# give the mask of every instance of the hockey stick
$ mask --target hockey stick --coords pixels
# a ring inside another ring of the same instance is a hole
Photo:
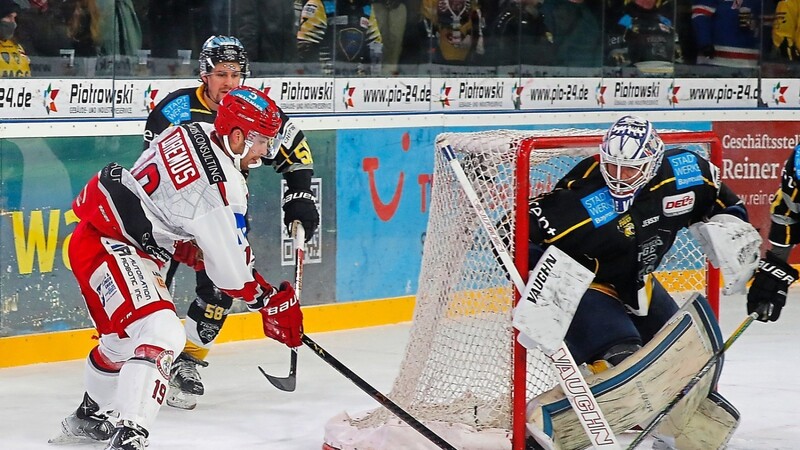
[[[724,345],[714,353],[700,370],[689,381],[681,390],[656,416],[629,445],[626,450],[632,450],[638,446],[674,408],[680,401],[688,395],[691,390],[706,374],[715,365],[719,359],[725,352],[741,335],[760,314],[757,312],[753,312],[745,318],[745,319],[724,343]]]
[[[596,449],[619,450],[620,445],[611,427],[605,417],[565,343],[561,335],[556,340],[561,342],[556,351],[548,355],[552,362],[556,371],[558,380],[576,415],[590,441]],[[525,295],[525,284],[512,259],[498,233],[497,229],[484,209],[473,186],[469,180],[449,143],[445,139],[437,144],[448,162],[487,234],[504,268],[521,295]]]
[[[412,416],[402,408],[372,386],[356,374],[346,366],[330,354],[307,335],[303,334],[302,339],[303,343],[323,360],[343,375],[380,404],[422,435],[439,448],[445,450],[457,450],[441,437],[425,425]]]
[[[304,260],[305,230],[300,221],[294,221],[292,224],[292,235],[296,251],[295,254],[295,284],[294,288],[297,301],[299,302],[301,297]],[[265,377],[269,380],[272,385],[281,390],[291,392],[296,389],[296,380],[298,349],[292,347],[291,351],[290,368],[288,376],[283,378],[267,374],[259,365],[258,368]]]

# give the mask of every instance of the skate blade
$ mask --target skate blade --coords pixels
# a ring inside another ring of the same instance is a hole
[[[47,440],[48,444],[55,445],[73,445],[94,446],[101,449],[107,445],[107,441],[99,441],[83,436],[77,436],[70,434],[66,434],[62,433]]]
[[[167,397],[167,404],[172,407],[180,409],[188,410],[192,410],[196,408],[197,402],[197,396],[193,394],[183,392],[177,389],[171,389]]]

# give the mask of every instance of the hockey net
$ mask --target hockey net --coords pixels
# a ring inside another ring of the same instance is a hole
[[[515,343],[510,314],[518,295],[493,253],[491,243],[445,158],[436,150],[433,188],[414,318],[404,359],[388,397],[458,449],[520,449],[524,447],[525,401],[557,385],[548,358],[537,350],[526,351]],[[562,130],[516,131],[503,130],[471,133],[446,133],[438,137],[449,141],[490,218],[496,222],[509,219],[513,242],[510,251],[518,268],[527,268],[527,251],[516,252],[518,248],[527,249],[527,198],[548,191],[578,160],[597,152],[604,130]],[[437,448],[386,410],[381,408],[355,415],[343,413],[327,422],[324,448],[347,450],[411,448]],[[685,229],[655,273],[664,286],[679,301],[696,291],[706,292],[713,306],[718,299],[719,283],[717,272],[707,270],[705,257]],[[691,149],[719,164],[719,139],[711,132],[659,132],[667,147],[679,146]]]

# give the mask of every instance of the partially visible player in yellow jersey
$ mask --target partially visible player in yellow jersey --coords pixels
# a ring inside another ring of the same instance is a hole
[[[345,73],[366,74],[368,65],[378,70],[382,53],[382,40],[372,8],[369,0],[306,0],[300,15],[300,23],[297,35],[297,46],[299,61],[304,62],[320,61],[323,74],[332,74],[335,66],[337,73]]]
[[[16,17],[21,8],[12,0],[0,0],[0,77],[30,77],[31,75],[29,59],[22,46],[17,43],[13,38],[17,26]]]

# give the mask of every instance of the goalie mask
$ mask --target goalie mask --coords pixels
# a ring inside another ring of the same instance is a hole
[[[633,116],[624,116],[612,125],[605,135],[600,146],[600,170],[610,190],[616,212],[623,213],[630,207],[641,188],[653,178],[660,167],[665,149],[663,142],[649,121]]]
[[[249,151],[260,151],[264,150],[268,153],[273,149],[276,137],[282,125],[280,111],[274,101],[261,91],[247,86],[240,86],[230,91],[221,101],[214,124],[216,132],[222,139],[227,151],[231,156],[237,168],[241,171],[261,166],[261,158],[247,167],[241,167],[241,161]],[[236,154],[230,149],[229,136],[236,129],[240,129],[244,136],[244,148],[241,154]]]
[[[199,65],[200,75],[209,75],[217,64],[228,62],[237,62],[240,66],[240,71],[242,78],[242,82],[250,75],[249,68],[249,61],[242,43],[237,38],[230,36],[212,36],[205,41],[202,47],[199,58]]]

